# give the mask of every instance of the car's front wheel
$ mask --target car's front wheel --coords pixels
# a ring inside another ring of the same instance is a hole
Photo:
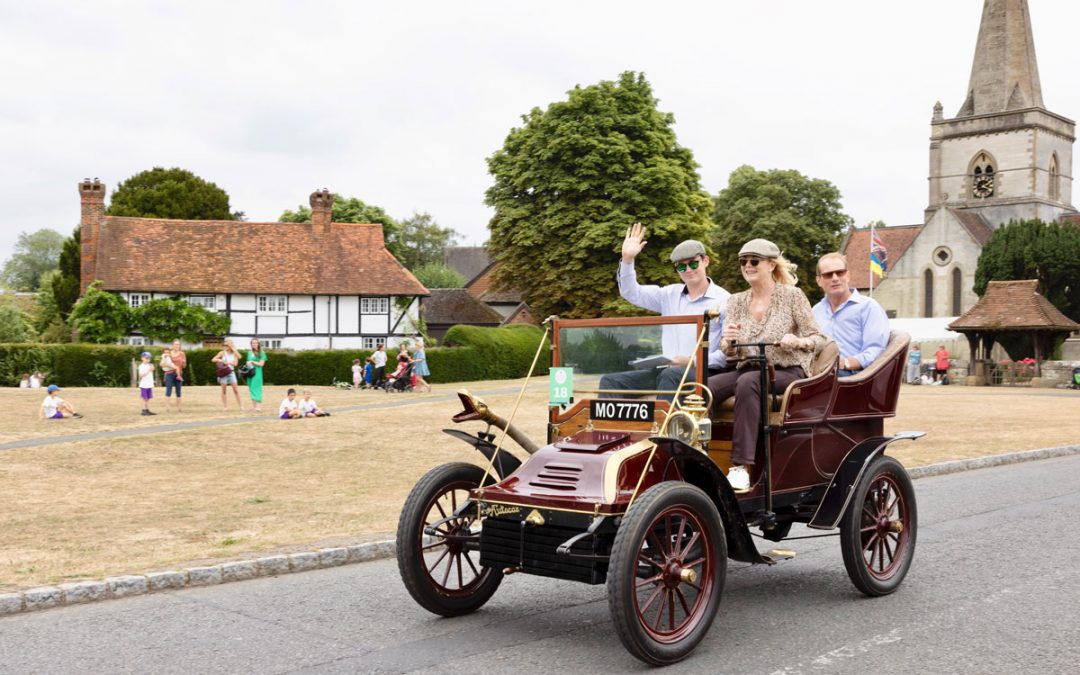
[[[627,650],[641,660],[654,665],[665,665],[684,659],[706,635],[718,610],[725,579],[727,550],[723,524],[715,505],[700,489],[682,482],[665,482],[650,488],[635,501],[625,515],[616,535],[610,560],[607,583],[610,609],[617,633]]]

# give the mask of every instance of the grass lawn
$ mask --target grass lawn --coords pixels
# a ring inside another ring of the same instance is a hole
[[[0,406],[10,412],[0,420],[0,442],[101,431],[142,430],[183,421],[243,420],[239,424],[69,442],[25,448],[0,449],[0,591],[117,574],[175,568],[212,561],[392,537],[401,505],[413,484],[428,468],[452,460],[477,461],[482,457],[465,444],[440,432],[459,408],[452,385],[442,385],[430,394],[390,394],[311,387],[318,404],[336,412],[331,418],[283,421],[274,418],[285,387],[267,387],[263,414],[253,417],[245,389],[240,389],[245,411],[237,412],[233,398],[223,412],[217,386],[185,389],[185,413],[165,412],[163,390],[155,389],[157,417],[140,417],[137,389],[75,388],[61,393],[87,416],[81,420],[37,421],[43,390],[0,389]],[[908,466],[1078,442],[1080,392],[1015,388],[920,387],[903,388],[897,417],[886,422],[886,432],[921,429],[929,434],[917,442],[895,444],[890,451]],[[516,421],[531,438],[544,440],[547,381],[535,381],[523,401]],[[521,380],[465,384],[483,396],[498,414],[510,416]],[[475,423],[462,426],[471,431],[483,427]]]

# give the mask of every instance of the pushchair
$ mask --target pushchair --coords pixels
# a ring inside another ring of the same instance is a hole
[[[412,376],[414,365],[412,362],[401,362],[395,372],[388,376],[387,380],[383,383],[382,387],[385,391],[390,392],[394,391],[399,392],[413,391]]]

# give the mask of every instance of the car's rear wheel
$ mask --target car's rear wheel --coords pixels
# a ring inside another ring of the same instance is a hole
[[[418,604],[433,613],[445,616],[457,616],[473,612],[489,600],[502,581],[503,571],[480,565],[476,541],[479,531],[479,522],[474,511],[453,517],[457,510],[468,498],[469,491],[479,486],[484,471],[479,467],[466,463],[451,463],[434,468],[420,479],[405,502],[399,521],[396,544],[399,571],[406,588]],[[426,535],[424,529],[434,524],[434,534]]]
[[[845,567],[852,582],[860,591],[870,596],[879,596],[891,593],[900,585],[910,566],[915,548],[917,529],[917,515],[914,491],[910,477],[900,463],[892,457],[881,455],[874,460],[866,470],[855,489],[852,501],[841,521],[841,547]]]
[[[637,499],[625,515],[616,535],[610,560],[607,583],[610,609],[617,633],[627,650],[641,660],[654,665],[670,664],[685,658],[706,635],[718,610],[725,579],[727,554],[723,523],[713,502],[699,488],[680,482],[665,482],[650,488]]]

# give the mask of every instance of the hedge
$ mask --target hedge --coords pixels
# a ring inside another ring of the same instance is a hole
[[[21,375],[39,370],[46,374],[46,384],[55,383],[65,386],[130,386],[130,363],[137,361],[142,351],[150,351],[156,364],[163,347],[78,344],[33,344],[0,344],[0,386],[17,386]],[[425,349],[432,376],[428,380],[434,383],[441,383],[488,379],[507,379],[525,376],[535,354],[542,332],[534,326],[519,325],[491,328],[459,325],[450,328],[443,341],[446,346]],[[351,381],[352,359],[363,360],[371,354],[371,350],[306,350],[302,351],[269,351],[263,380],[268,384],[287,385],[331,385],[334,380]],[[203,385],[215,383],[214,364],[210,361],[219,349],[187,349],[188,367],[185,373],[185,384]],[[538,362],[535,375],[546,375],[551,353],[546,348]],[[396,366],[396,350],[388,349],[388,372]]]

